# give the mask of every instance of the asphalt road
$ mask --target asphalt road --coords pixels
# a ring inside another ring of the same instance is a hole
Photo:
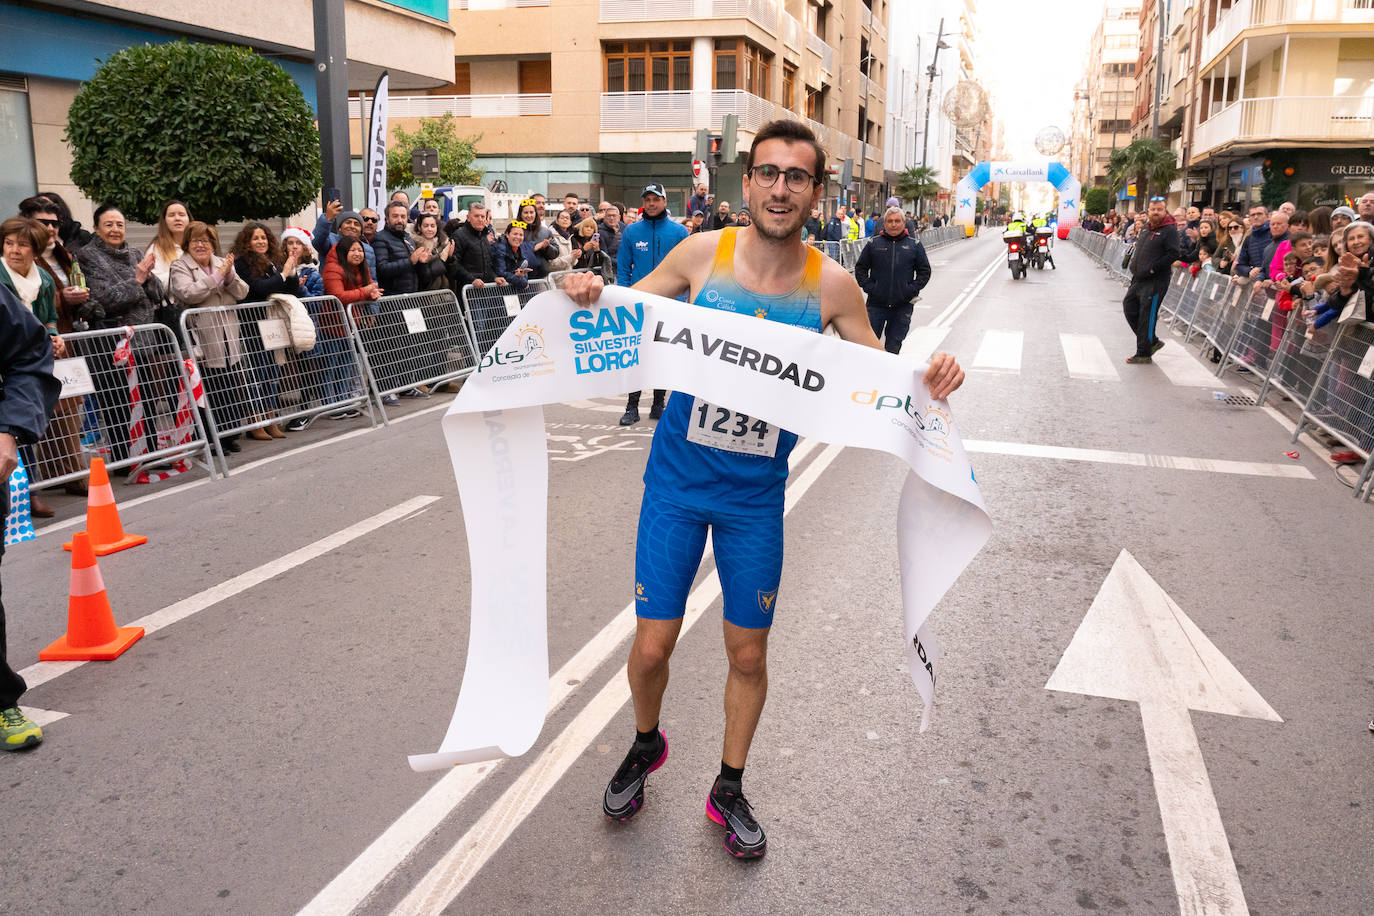
[[[622,689],[625,641],[604,630],[630,602],[640,479],[653,424],[621,430],[613,401],[548,407],[550,670],[557,672],[589,644],[599,649],[525,757],[445,774],[413,774],[404,755],[436,749],[457,696],[467,642],[468,562],[461,508],[439,428],[440,401],[410,405],[406,421],[332,441],[340,427],[314,431],[311,450],[260,452],[275,459],[214,483],[173,482],[124,512],[125,526],[151,541],[99,563],[119,623],[153,615],[154,630],[119,660],[41,674],[23,705],[56,714],[39,749],[0,758],[7,841],[0,855],[0,911],[19,913],[603,913],[981,913],[1179,913],[1179,860],[1138,702],[1045,689],[1118,558],[1129,553],[1207,639],[1282,721],[1194,710],[1189,718],[1245,903],[1219,896],[1236,913],[1374,913],[1374,752],[1369,569],[1360,547],[1374,537],[1374,507],[1357,503],[1318,452],[1293,445],[1270,413],[1217,400],[1240,382],[1198,379],[1207,367],[1170,335],[1161,365],[1125,366],[1132,342],[1120,313],[1121,288],[1067,242],[1057,248],[1058,269],[1013,282],[992,235],[934,252],[935,278],[918,307],[910,353],[938,343],[971,369],[952,405],[994,522],[993,537],[933,615],[945,652],[933,727],[918,733],[919,702],[903,667],[894,523],[903,467],[884,454],[810,446],[794,468],[784,573],[770,653],[770,698],[749,759],[745,789],[769,835],[768,857],[749,864],[730,859],[702,808],[719,760],[725,664],[716,598],[681,639],[662,718],[672,749],[635,821],[613,825],[600,814],[600,793],[633,736]],[[12,665],[26,669],[64,628],[69,557],[59,547],[70,526],[8,551],[3,568]],[[1103,641],[1085,650],[1108,668],[1137,662]],[[1167,758],[1179,733],[1150,733]],[[145,494],[118,485],[121,502]]]

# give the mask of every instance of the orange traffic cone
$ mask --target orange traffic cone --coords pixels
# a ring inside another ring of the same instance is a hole
[[[117,627],[89,537],[85,532],[75,533],[71,574],[68,631],[39,653],[40,661],[65,661],[108,660],[116,658],[145,634],[143,627]]]
[[[90,536],[95,555],[102,556],[146,543],[146,536],[126,534],[121,524],[112,489],[102,458],[92,458],[88,486],[88,506],[86,531]],[[71,541],[63,544],[64,550],[72,551],[73,547]]]

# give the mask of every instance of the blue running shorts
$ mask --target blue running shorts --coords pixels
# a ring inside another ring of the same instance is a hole
[[[762,629],[772,626],[783,558],[783,506],[748,514],[736,514],[681,506],[658,496],[646,489],[641,507],[636,546],[636,613],[640,618],[666,620],[679,619],[685,614],[685,603],[702,559],[708,528],[713,540],[714,556],[723,591],[725,619],[741,628]]]

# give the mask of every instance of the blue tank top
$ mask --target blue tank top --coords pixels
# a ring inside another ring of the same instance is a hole
[[[673,392],[654,436],[644,478],[648,490],[677,504],[739,514],[783,505],[789,455],[796,443],[797,435],[734,412],[725,405],[712,405],[683,392]],[[822,326],[820,291],[822,256],[819,250],[809,247],[800,283],[792,292],[769,296],[743,288],[734,276],[734,251],[738,228],[727,228],[721,231],[710,273],[694,299],[696,305],[765,318],[820,333]],[[775,446],[771,455],[760,452],[771,444]]]

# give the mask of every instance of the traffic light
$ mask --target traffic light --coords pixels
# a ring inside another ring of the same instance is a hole
[[[848,188],[852,180],[854,160],[851,158],[846,158],[843,162],[841,170],[839,183],[842,188]]]
[[[739,119],[736,114],[728,114],[723,117],[722,132],[722,158],[725,163],[734,163],[737,158],[737,146]]]
[[[694,159],[702,161],[707,161],[709,150],[710,135],[709,130],[705,128],[701,128],[696,133]]]
[[[722,164],[723,158],[723,140],[721,136],[717,135],[711,135],[709,139],[710,164],[714,167],[718,167]]]

